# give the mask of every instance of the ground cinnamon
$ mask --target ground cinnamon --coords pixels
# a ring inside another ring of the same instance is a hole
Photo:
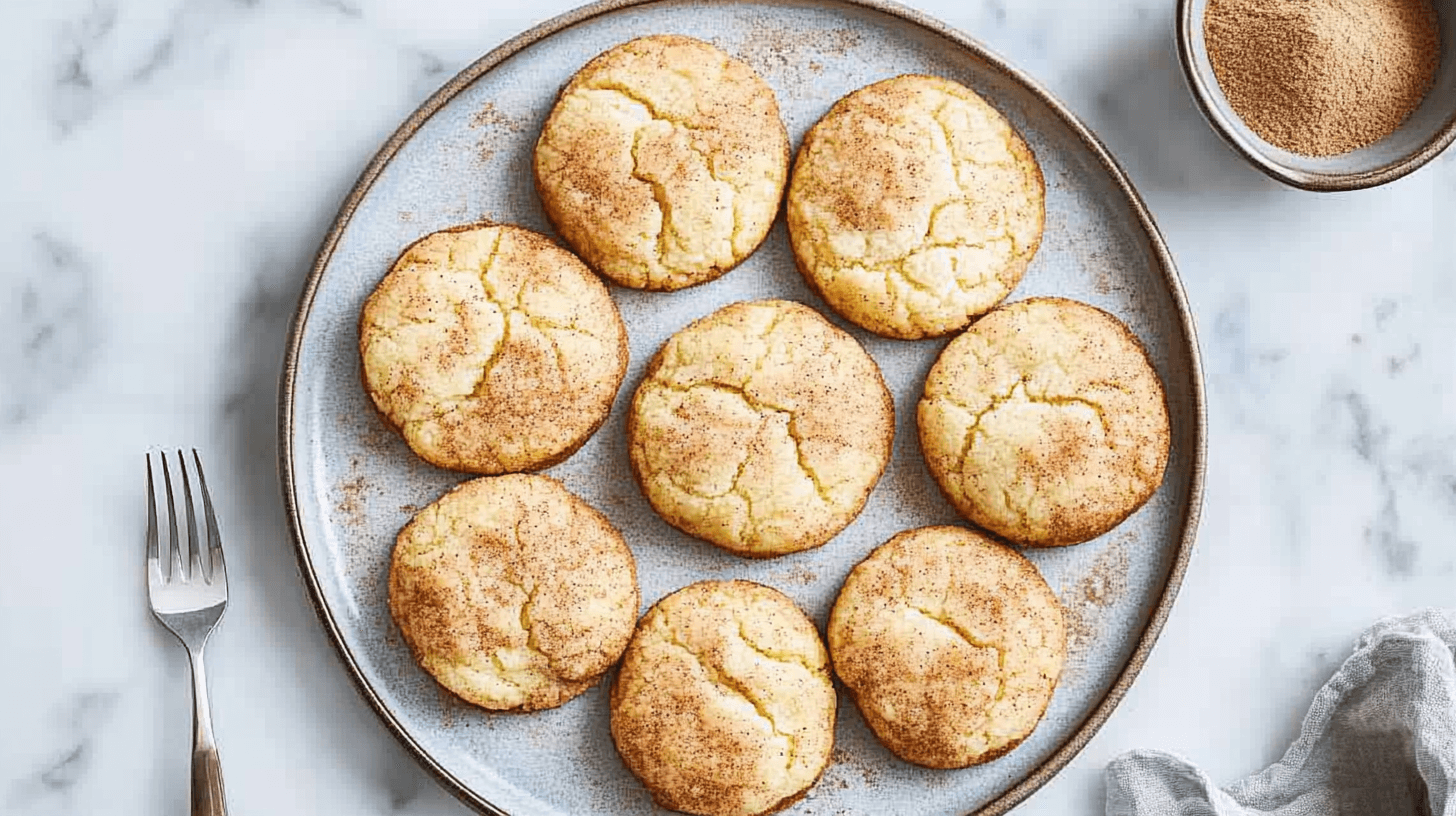
[[[1233,110],[1263,139],[1286,150],[1309,156],[1332,156],[1372,144],[1395,131],[1418,106],[1432,85],[1439,60],[1438,18],[1430,0],[1209,0],[1204,19],[1205,42],[1215,75]]]

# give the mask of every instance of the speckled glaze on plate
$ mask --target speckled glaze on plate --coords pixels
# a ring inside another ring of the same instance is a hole
[[[362,302],[404,246],[431,230],[486,217],[551,232],[533,189],[530,158],[535,139],[561,85],[592,55],[635,36],[670,31],[709,39],[753,65],[776,91],[794,145],[838,97],[873,81],[910,71],[937,74],[968,84],[1004,112],[1026,138],[1044,169],[1048,217],[1042,247],[1012,298],[1056,294],[1090,302],[1123,318],[1145,343],[1167,388],[1172,420],[1172,453],[1165,481],[1151,501],[1117,530],[1077,547],[1029,553],[1067,606],[1072,640],[1066,672],[1042,724],[1022,746],[988,765],[957,771],[930,771],[901,762],[880,746],[842,692],[836,750],[825,776],[788,814],[997,814],[1007,811],[1065,765],[1105,720],[1133,680],[1167,615],[1190,555],[1201,501],[1205,448],[1203,385],[1191,316],[1168,251],[1135,191],[1095,137],[1046,91],[971,39],[915,12],[878,0],[608,1],[574,11],[512,39],[452,79],[403,124],[367,167],[322,245],[293,325],[281,386],[280,468],[300,569],[327,632],[364,697],[407,748],[461,800],[487,814],[645,814],[661,812],[616,755],[608,731],[607,680],[559,709],[528,715],[489,714],[454,699],[414,664],[386,609],[387,566],[394,536],[414,512],[469,476],[436,469],[419,460],[376,414],[360,384],[357,319]],[[854,564],[897,531],[959,520],[920,460],[914,411],[927,371],[946,341],[888,341],[860,331],[829,313],[797,274],[781,221],[756,255],[715,282],[666,295],[613,288],[630,335],[630,370],[608,422],[576,456],[548,470],[622,529],[637,559],[644,606],[697,579],[739,577],[787,592],[822,628],[840,583]],[[783,296],[817,307],[860,339],[878,362],[895,397],[897,428],[893,459],[858,520],[822,548],[767,561],[748,561],[678,533],[654,514],[632,479],[625,446],[625,409],[652,353],[675,330],[729,302]]]

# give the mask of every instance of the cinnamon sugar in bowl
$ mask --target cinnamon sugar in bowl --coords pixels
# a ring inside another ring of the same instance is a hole
[[[1412,172],[1440,154],[1456,136],[1456,0],[1179,0],[1177,27],[1178,54],[1193,97],[1209,124],[1235,151],[1267,175],[1292,186],[1313,191],[1355,190],[1383,184]]]

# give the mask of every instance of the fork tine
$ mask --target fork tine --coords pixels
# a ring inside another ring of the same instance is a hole
[[[147,528],[147,566],[149,570],[159,570],[159,560],[158,532],[155,494],[152,462],[149,452],[146,456],[147,472],[147,509],[148,513]]]
[[[169,521],[169,533],[170,551],[167,557],[168,566],[163,573],[166,581],[183,579],[182,564],[181,541],[179,541],[176,512],[170,472],[165,451],[159,453],[162,465],[167,501]]]
[[[211,582],[220,576],[226,582],[225,566],[219,528],[211,500],[199,454],[194,447],[193,453],[199,487],[202,498],[209,545],[208,572],[208,581]]]
[[[201,565],[201,552],[203,545],[198,536],[193,495],[191,490],[188,470],[183,452],[179,448],[177,455],[183,486],[190,557],[184,556],[183,561],[187,568],[184,580],[205,580]]]

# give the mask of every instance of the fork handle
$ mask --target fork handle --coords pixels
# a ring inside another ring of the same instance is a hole
[[[226,807],[220,760],[212,728],[205,670],[202,655],[204,649],[200,647],[191,653],[193,684],[194,720],[193,753],[191,771],[191,816],[226,816]]]

